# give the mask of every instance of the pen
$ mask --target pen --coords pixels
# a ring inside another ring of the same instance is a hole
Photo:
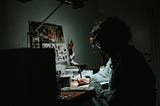
[[[82,78],[82,71],[80,67],[79,66],[79,70],[80,78]]]

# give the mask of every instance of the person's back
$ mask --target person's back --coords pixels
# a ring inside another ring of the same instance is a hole
[[[105,18],[107,19],[101,23],[95,28],[91,31],[91,34],[90,41],[93,46],[100,48],[104,55],[104,59],[106,59],[105,55],[106,56],[110,57],[112,62],[111,69],[112,67],[112,74],[111,79],[109,84],[109,88],[105,93],[105,90],[102,94],[98,94],[101,100],[103,100],[99,102],[107,101],[105,102],[110,106],[155,106],[156,98],[155,83],[155,79],[154,74],[143,56],[137,49],[130,45],[129,46],[129,42],[131,39],[132,35],[130,29],[130,27],[122,20],[118,17],[114,16],[112,17]]]
[[[133,47],[132,46],[128,46],[123,52],[123,53],[118,60],[114,69],[114,70],[110,85],[111,91],[114,90],[115,90],[114,95],[112,95],[112,97],[109,102],[110,106],[151,106],[155,106],[156,95],[155,94],[155,78],[153,73],[149,66],[145,60],[142,54]]]

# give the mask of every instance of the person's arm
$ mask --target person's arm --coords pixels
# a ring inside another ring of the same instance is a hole
[[[111,62],[111,58],[110,58],[105,67],[104,68],[104,69],[98,71],[97,73],[87,77],[80,78],[76,81],[80,84],[83,85],[84,84],[88,84],[92,81],[101,82],[109,82],[112,74],[112,69],[110,68]]]
[[[112,70],[110,66],[111,64],[111,58],[110,58],[103,70],[99,70],[99,72],[91,76],[90,77],[91,81],[104,82],[109,82],[110,79],[112,74]]]
[[[78,78],[77,81],[79,85],[82,85],[89,84],[91,80],[90,81],[90,77],[84,77],[82,78]]]

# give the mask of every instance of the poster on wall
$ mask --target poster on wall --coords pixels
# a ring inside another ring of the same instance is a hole
[[[42,25],[41,24],[40,22],[30,21],[29,22],[29,31],[31,35],[30,36],[30,47],[33,48],[53,48],[55,49],[56,59],[56,63],[58,63],[67,62],[69,59],[68,54],[68,50],[65,42],[64,41],[64,37],[63,33],[62,26],[60,25],[45,23],[38,29],[39,30],[35,32],[36,28],[40,26],[38,25]]]
[[[64,39],[62,27],[61,25],[52,24],[48,23],[44,23],[38,30],[38,31],[35,32],[36,28],[39,27],[40,23],[41,25],[41,22],[31,21],[29,21],[29,25],[30,39],[30,47],[33,48],[42,48],[42,43],[64,43]]]

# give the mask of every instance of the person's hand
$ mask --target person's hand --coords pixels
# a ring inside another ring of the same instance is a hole
[[[78,78],[77,81],[79,85],[83,85],[91,83],[90,82],[90,78],[83,77],[85,78]]]

